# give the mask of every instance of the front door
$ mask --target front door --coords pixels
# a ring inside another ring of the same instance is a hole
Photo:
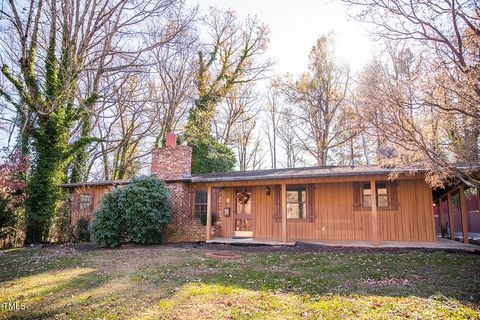
[[[234,237],[253,237],[253,223],[252,200],[252,191],[248,189],[236,190],[236,205],[234,215]]]

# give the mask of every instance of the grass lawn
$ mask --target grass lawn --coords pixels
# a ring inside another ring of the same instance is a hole
[[[94,249],[88,246],[33,248],[24,248],[0,251],[0,318],[28,318],[75,319],[79,318],[136,319],[296,319],[300,318],[313,319],[391,319],[400,318],[423,319],[480,319],[480,256],[472,254],[403,250],[374,251],[365,249],[241,247],[206,245],[157,245],[153,246],[129,246],[114,250]],[[208,252],[229,252],[239,255],[232,260],[209,257]]]

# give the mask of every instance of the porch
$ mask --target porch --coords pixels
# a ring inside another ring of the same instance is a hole
[[[440,250],[459,250],[469,252],[480,252],[480,246],[473,245],[447,239],[439,237],[436,241],[423,242],[405,241],[380,241],[379,245],[374,245],[371,241],[357,240],[333,240],[311,241],[299,240],[301,241],[292,241],[285,243],[277,240],[271,239],[245,238],[215,238],[206,241],[206,243],[217,244],[240,245],[248,245],[285,246],[307,245],[312,246],[339,247],[373,248],[425,249]]]
[[[297,241],[316,242],[321,240],[346,241],[340,245],[346,244],[376,246],[385,245],[396,246],[399,242],[435,242],[436,238],[432,202],[432,192],[421,176],[402,176],[392,183],[386,175],[319,177],[296,179],[266,179],[251,181],[217,181],[195,185],[195,190],[201,190],[204,194],[203,201],[194,203],[194,212],[206,212],[206,241],[228,243],[261,244],[265,243],[273,245],[281,244],[292,245]]]
[[[467,244],[471,243],[480,245],[480,201],[479,190],[474,188],[468,188],[462,184],[449,187],[445,190],[434,191],[433,199],[434,203],[434,213],[436,232],[440,239],[448,239]]]

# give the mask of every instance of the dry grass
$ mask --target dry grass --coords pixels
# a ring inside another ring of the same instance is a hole
[[[113,250],[78,250],[86,248],[73,247],[27,248],[5,251],[0,254],[0,318],[42,318],[59,319],[96,318],[119,319],[127,318],[146,319],[296,319],[300,318],[315,319],[373,319],[417,318],[426,319],[467,318],[480,320],[480,256],[460,253],[407,251],[396,250],[385,252],[352,249],[248,248],[185,245],[181,246],[134,246]],[[214,258],[207,254],[216,250],[225,250],[240,257],[230,259]]]

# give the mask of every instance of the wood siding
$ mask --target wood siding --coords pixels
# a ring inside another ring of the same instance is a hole
[[[72,196],[71,210],[70,225],[75,226],[78,220],[82,217],[87,218],[90,222],[93,218],[93,212],[99,208],[104,194],[108,192],[115,187],[109,186],[101,185],[99,186],[91,186],[76,188],[73,189]],[[80,210],[78,204],[79,194],[90,194],[92,203],[89,209]]]
[[[214,192],[212,209],[221,223],[214,223],[215,235],[229,238],[233,236],[233,219],[236,199],[235,190],[252,189],[253,233],[254,238],[281,240],[282,236],[280,184],[294,185],[303,184],[308,185],[307,202],[307,217],[302,220],[287,220],[287,241],[304,240],[372,240],[372,213],[370,209],[354,210],[354,192],[353,183],[368,181],[373,178],[378,181],[386,181],[388,176],[377,175],[373,176],[357,176],[263,180],[193,184],[193,189],[212,187]],[[421,176],[400,176],[397,181],[398,210],[377,209],[380,240],[421,241],[435,241],[435,231],[431,191]],[[75,224],[81,216],[91,219],[93,211],[99,207],[104,194],[113,188],[112,186],[90,186],[82,188],[74,188],[72,194],[71,225]],[[78,210],[78,196],[83,193],[91,193],[93,197],[93,210]],[[230,207],[230,216],[226,217],[223,210]],[[266,191],[267,185],[270,189],[270,195]],[[314,199],[310,198],[313,191]],[[313,202],[314,209],[310,210]]]
[[[275,221],[274,212],[275,214],[275,191],[272,185],[270,188],[270,195],[267,195],[265,191],[266,186],[255,186],[251,188],[252,192],[252,210],[254,218],[253,229],[253,237],[265,239],[276,239],[280,237],[280,223]],[[221,229],[221,233],[222,237],[233,237],[233,223],[234,223],[233,219],[235,207],[235,191],[238,188],[228,187],[230,188],[223,188],[221,192],[222,201],[220,205]],[[226,218],[223,213],[225,208],[230,207],[230,216]],[[227,204],[227,199],[229,199],[229,204]]]
[[[372,240],[372,214],[371,209],[354,210],[354,189],[351,184],[355,181],[368,181],[370,177],[341,177],[338,182],[331,178],[325,179],[329,182],[318,183],[319,179],[283,180],[285,184],[314,183],[314,209],[315,219],[292,219],[287,221],[287,235],[288,241],[301,240]],[[435,241],[434,217],[432,211],[432,196],[431,191],[423,179],[408,177],[397,180],[398,210],[377,209],[380,240],[419,241]],[[275,214],[275,184],[255,185],[258,181],[250,181],[249,189],[252,189],[252,207],[254,218],[253,237],[267,239],[281,239],[281,223],[277,221]],[[220,205],[221,237],[233,237],[233,210],[235,210],[235,198],[234,191],[249,184],[241,181],[241,186],[223,187],[221,193],[223,200]],[[222,212],[226,206],[231,208],[231,217],[225,217]],[[378,182],[387,180],[386,176],[374,176]],[[265,190],[268,185],[271,191],[269,196]],[[226,198],[230,198],[230,205],[226,204]]]

